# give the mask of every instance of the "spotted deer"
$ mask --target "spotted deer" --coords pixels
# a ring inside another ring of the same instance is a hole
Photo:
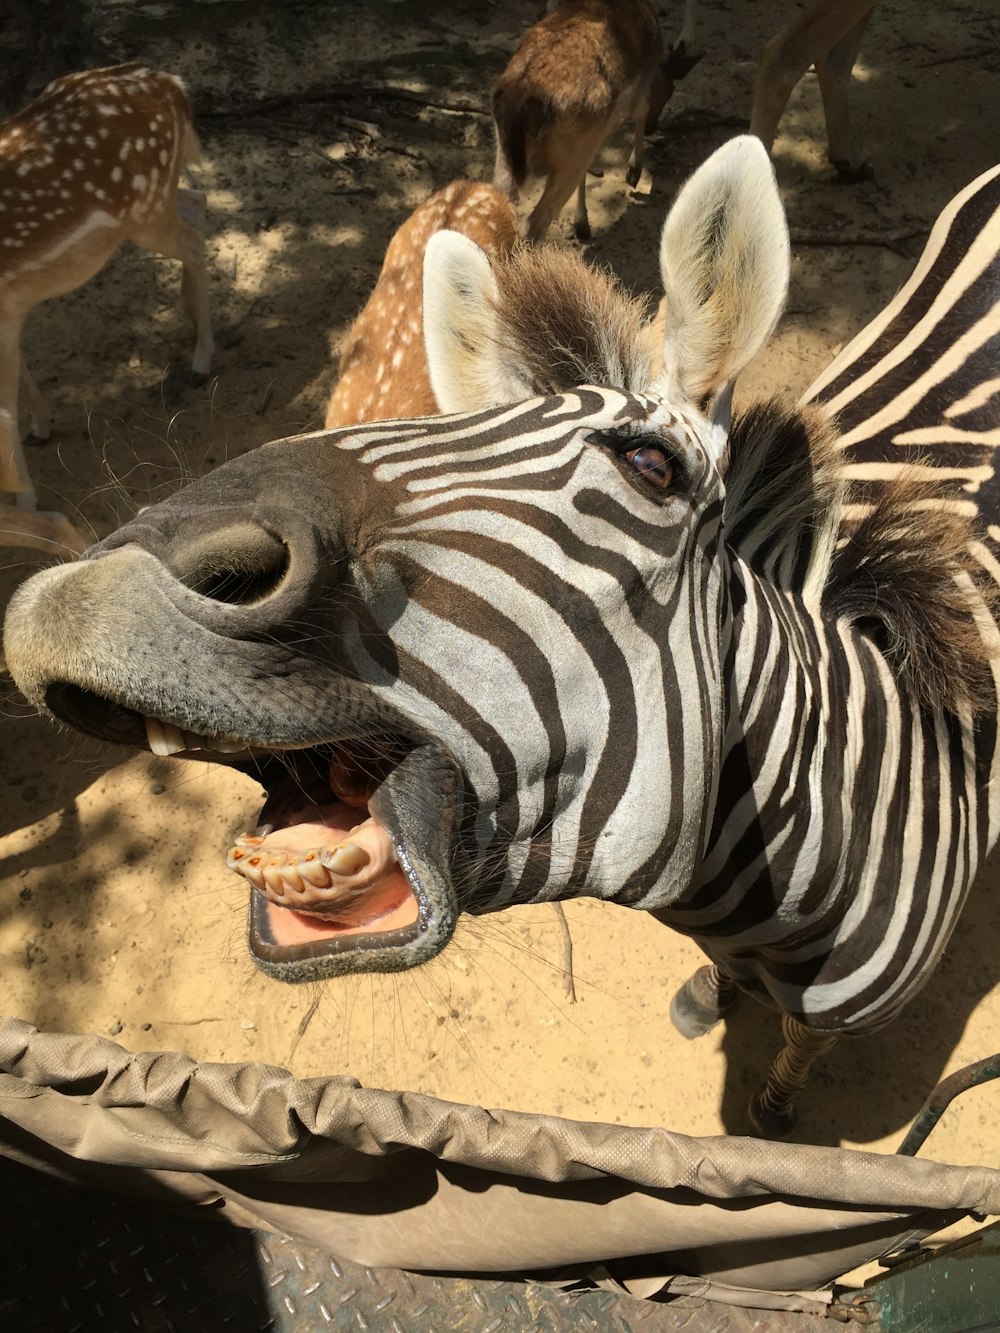
[[[455,180],[422,203],[395,233],[389,245],[376,286],[346,337],[341,356],[340,378],[330,398],[325,417],[326,428],[392,418],[430,416],[439,410],[429,379],[424,348],[422,289],[425,250],[430,236],[444,229],[461,232],[494,258],[511,250],[518,236],[514,211],[507,197],[491,185]]]
[[[203,243],[204,194],[178,186],[181,168],[198,157],[199,148],[183,86],[173,75],[135,63],[77,73],[54,80],[30,106],[0,125],[0,490],[14,495],[14,509],[0,508],[0,544],[81,550],[86,542],[63,514],[38,512],[19,429],[18,383],[28,402],[33,438],[49,438],[50,412],[20,353],[21,330],[28,313],[42,301],[72,291],[96,275],[124,239],[183,264],[181,297],[198,333],[191,367],[198,378],[208,374],[213,350]]]
[[[635,121],[633,148],[626,171],[627,184],[637,185],[644,161],[644,133],[651,87],[664,53],[659,21],[650,0],[558,0],[542,20],[528,29],[493,90],[492,102],[497,141],[494,184],[517,203],[520,188],[531,178],[544,177],[545,187],[527,222],[527,240],[540,241],[575,189],[578,193],[573,231],[580,240],[591,235],[586,206],[586,174],[593,157],[617,126],[628,117]]]

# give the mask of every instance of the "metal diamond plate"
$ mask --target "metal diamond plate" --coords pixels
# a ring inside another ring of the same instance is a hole
[[[82,1190],[0,1158],[0,1250],[4,1282],[0,1286],[0,1332],[23,1333],[253,1333],[270,1329],[275,1333],[405,1333],[648,1333],[684,1328],[687,1333],[793,1333],[818,1327],[808,1316],[754,1312],[688,1299],[659,1304],[592,1289],[571,1293],[535,1282],[431,1276],[359,1266],[283,1237],[174,1214],[149,1203]]]

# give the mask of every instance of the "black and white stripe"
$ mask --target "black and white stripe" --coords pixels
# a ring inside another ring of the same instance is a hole
[[[614,409],[615,395],[594,391],[439,422],[411,448],[391,430],[382,445],[360,437],[361,458],[377,479],[406,486],[384,549],[407,599],[392,636],[417,661],[424,688],[405,703],[439,733],[453,736],[475,790],[480,864],[491,866],[463,904],[469,911],[585,893],[649,910],[698,941],[725,972],[810,1027],[861,1031],[888,1021],[921,985],[941,954],[981,859],[996,838],[1000,790],[995,720],[964,708],[932,712],[899,680],[869,635],[830,616],[823,593],[834,551],[874,492],[904,468],[929,485],[927,504],[974,509],[984,532],[978,551],[986,578],[997,577],[993,451],[1000,439],[1000,261],[1000,172],[991,172],[964,192],[944,215],[910,283],[881,318],[846,350],[810,394],[838,416],[844,465],[841,536],[810,533],[805,556],[781,565],[794,540],[760,542],[751,528],[733,550],[725,538],[740,519],[706,493],[703,509],[691,494],[683,578],[665,574],[661,597],[650,556],[664,551],[665,527],[641,493],[608,484],[606,460],[579,450],[578,431]],[[648,405],[643,430],[657,429],[664,410]],[[685,840],[699,844],[696,856],[677,856]]]

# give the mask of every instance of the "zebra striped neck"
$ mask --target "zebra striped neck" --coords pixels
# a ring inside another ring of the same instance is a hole
[[[719,781],[705,855],[689,891],[654,915],[695,938],[713,959],[763,999],[818,1028],[868,1029],[890,1020],[926,977],[944,944],[932,927],[939,913],[957,911],[985,847],[987,812],[979,807],[976,791],[977,761],[968,712],[930,717],[910,689],[901,688],[889,663],[869,636],[795,594],[775,587],[734,557],[730,570],[729,697]],[[917,893],[927,905],[914,912]]]

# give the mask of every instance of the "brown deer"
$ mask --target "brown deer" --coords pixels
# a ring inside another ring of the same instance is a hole
[[[445,229],[466,235],[493,258],[511,250],[517,238],[516,216],[507,197],[489,184],[455,181],[430,197],[401,225],[390,242],[375,289],[347,335],[341,356],[340,377],[327,406],[325,428],[377,420],[429,415],[440,411],[429,381],[424,347],[422,282],[425,250],[430,236]]]
[[[545,188],[527,223],[528,241],[540,241],[575,189],[578,195],[573,230],[580,240],[591,235],[586,206],[586,174],[593,157],[615,128],[627,117],[635,120],[633,148],[626,171],[627,184],[637,185],[644,161],[644,135],[651,85],[664,53],[659,21],[650,0],[559,0],[542,20],[528,30],[494,88],[492,100],[497,142],[494,182],[516,203],[520,187],[530,178],[545,177]]]
[[[823,102],[827,129],[829,158],[842,180],[855,181],[871,178],[871,170],[855,142],[849,115],[847,94],[861,41],[878,0],[816,0],[767,43],[759,63],[749,132],[759,137],[770,153],[781,117],[793,91],[809,67],[815,67]],[[673,81],[684,76],[705,54],[694,42],[699,0],[685,0],[683,27],[662,70],[654,78],[645,128],[647,134],[654,131],[661,109],[673,90]]]
[[[183,263],[181,298],[198,331],[192,366],[195,377],[207,376],[213,351],[203,240],[204,193],[179,188],[181,167],[197,158],[199,149],[182,83],[170,74],[134,63],[77,73],[55,80],[23,111],[0,124],[0,491],[14,493],[15,508],[0,507],[0,545],[24,545],[52,551],[64,546],[80,551],[87,543],[63,514],[36,512],[36,494],[28,472],[19,428],[18,389],[21,384],[29,404],[32,437],[44,441],[50,434],[50,413],[19,352],[23,320],[38,303],[80,287],[100,270],[123,239]]]
[[[817,0],[766,45],[759,67],[749,131],[760,138],[769,152],[792,91],[810,66],[814,66],[819,83],[827,127],[829,159],[842,179],[851,181],[869,178],[871,170],[855,143],[849,115],[847,94],[861,42],[877,0]]]

